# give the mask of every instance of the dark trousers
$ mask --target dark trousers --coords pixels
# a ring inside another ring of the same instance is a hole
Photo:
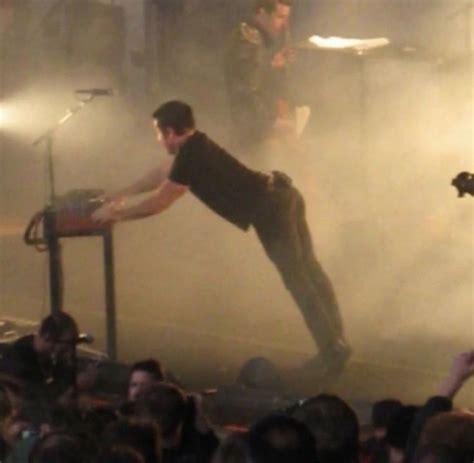
[[[337,301],[330,281],[314,255],[312,241],[306,220],[304,200],[298,190],[291,185],[291,181],[283,173],[283,178],[274,178],[273,184],[263,196],[258,208],[258,212],[253,224],[259,238],[267,254],[276,266],[286,287],[292,295],[303,316],[307,326],[320,351],[324,352],[331,348],[337,340],[343,338],[343,328]]]

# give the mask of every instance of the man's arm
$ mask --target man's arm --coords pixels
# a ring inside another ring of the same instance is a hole
[[[105,199],[108,201],[119,201],[126,197],[149,192],[159,188],[162,183],[168,178],[173,160],[169,159],[158,167],[148,172],[138,180],[125,188],[119,190],[105,195]]]
[[[467,380],[474,375],[474,350],[469,351],[458,354],[453,360],[450,372],[440,386],[438,392],[437,396],[444,397],[448,399],[453,400],[458,391],[459,391]]]
[[[93,213],[92,218],[101,223],[107,223],[112,222],[133,220],[143,218],[161,213],[170,206],[188,190],[187,186],[179,184],[168,179],[163,182],[158,190],[146,199],[130,207],[119,207],[113,203],[108,203]]]
[[[406,461],[411,461],[415,453],[423,428],[429,419],[443,412],[452,411],[452,401],[457,393],[468,379],[474,376],[474,350],[465,352],[461,353],[454,357],[451,369],[449,373],[441,385],[436,396],[429,398],[423,407],[418,411],[411,428],[409,437],[406,448],[405,455]]]

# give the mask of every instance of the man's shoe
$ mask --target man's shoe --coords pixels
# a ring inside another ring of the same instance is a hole
[[[341,374],[348,360],[352,353],[351,347],[343,340],[339,340],[329,348],[321,352],[304,364],[304,369],[309,369],[322,375],[337,376]]]

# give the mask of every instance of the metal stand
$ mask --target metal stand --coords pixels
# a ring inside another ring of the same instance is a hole
[[[61,225],[61,219],[58,220],[56,212],[52,206],[46,209],[44,216],[45,237],[48,248],[49,256],[49,272],[51,303],[51,313],[56,313],[62,311],[63,293],[63,277],[60,238],[87,237],[101,237],[103,249],[104,281],[105,304],[106,314],[106,333],[107,353],[110,360],[115,361],[117,358],[117,343],[116,320],[114,267],[113,239],[112,228],[81,229],[72,227],[68,230]]]
[[[46,209],[45,216],[45,235],[49,258],[49,272],[51,313],[57,313],[61,311],[63,307],[63,289],[61,263],[61,251],[60,244],[56,236],[55,215],[55,203],[56,199],[53,148],[54,135],[59,129],[63,125],[75,115],[81,111],[85,105],[93,100],[94,95],[90,95],[86,99],[82,100],[74,107],[67,109],[65,115],[60,119],[53,126],[48,129],[33,142],[33,146],[37,146],[43,142],[46,144],[46,159],[49,184],[49,205]]]
[[[46,209],[44,216],[44,223],[45,239],[48,252],[48,257],[50,300],[50,310],[52,314],[57,314],[63,310],[63,285],[62,258],[61,246],[56,231],[56,216],[54,208],[51,206]]]
[[[52,314],[58,313],[63,310],[63,282],[62,259],[60,238],[66,238],[83,236],[100,236],[103,240],[103,251],[106,311],[106,324],[107,352],[110,360],[116,360],[117,354],[115,295],[113,245],[112,231],[110,227],[102,228],[85,228],[70,226],[61,226],[61,216],[57,214],[56,202],[55,179],[53,149],[53,141],[56,131],[82,109],[85,105],[93,100],[94,94],[81,101],[74,107],[67,109],[66,114],[53,126],[46,131],[32,143],[35,147],[44,141],[46,145],[46,158],[49,181],[49,205],[44,212],[44,236],[47,247],[49,258],[50,309]]]

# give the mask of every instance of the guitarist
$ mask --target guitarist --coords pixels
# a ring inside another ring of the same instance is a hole
[[[247,21],[241,22],[231,35],[225,54],[224,72],[232,119],[235,145],[243,148],[256,147],[269,136],[294,131],[294,109],[289,102],[287,73],[289,64],[294,60],[294,50],[288,47],[289,29],[289,21],[291,13],[291,0],[255,0],[253,16]]]

